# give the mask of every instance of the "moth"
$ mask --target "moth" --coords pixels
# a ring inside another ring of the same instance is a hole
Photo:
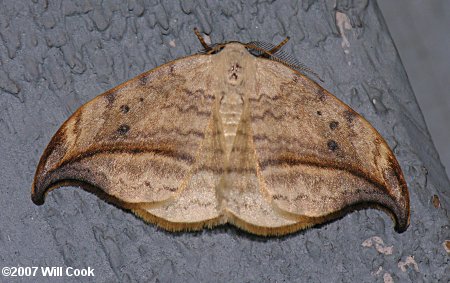
[[[205,50],[201,53],[172,61],[138,76],[98,96],[78,109],[61,127],[53,137],[44,152],[38,165],[31,191],[33,203],[41,205],[49,191],[64,186],[78,186],[125,210],[129,210],[146,221],[170,231],[198,230],[226,223],[230,223],[248,232],[259,235],[282,235],[334,220],[353,210],[370,207],[384,210],[394,219],[396,232],[407,230],[410,218],[408,189],[398,162],[384,139],[364,118],[304,74],[312,71],[288,57],[281,48],[289,38],[275,46],[269,44],[229,42],[208,46],[199,32],[194,30]]]

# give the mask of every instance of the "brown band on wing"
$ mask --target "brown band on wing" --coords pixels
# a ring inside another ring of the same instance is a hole
[[[338,163],[328,164],[311,159],[302,158],[302,159],[293,158],[289,158],[281,157],[283,158],[260,160],[259,165],[263,172],[267,167],[273,167],[286,165],[291,166],[304,165],[308,166],[312,166],[325,169],[329,169],[346,171],[353,175],[363,179],[369,183],[373,185],[385,193],[389,193],[385,186],[379,182],[373,177],[369,173],[361,171],[357,168],[347,164]]]
[[[106,146],[87,151],[82,153],[78,153],[76,157],[64,160],[58,167],[64,166],[69,163],[74,163],[83,159],[91,157],[98,154],[115,153],[127,153],[132,154],[149,153],[153,153],[153,154],[172,158],[176,160],[181,161],[190,165],[195,162],[195,158],[189,154],[169,149],[158,148],[156,147],[153,148],[146,146],[147,147],[137,146],[117,147],[117,145],[113,146]]]
[[[184,164],[182,167],[191,165],[195,162],[195,158],[185,153],[176,152],[171,150],[142,148],[100,148],[92,151],[82,153],[71,159],[67,159],[56,167],[45,172],[45,174],[37,174],[33,185],[32,198],[36,204],[43,204],[45,193],[56,183],[60,183],[75,176],[81,181],[99,186],[102,181],[109,178],[100,178],[101,171],[97,170],[94,174],[93,170],[88,170],[81,165],[77,165],[83,160],[91,158],[101,154],[119,154],[123,153],[127,154],[138,155],[144,153],[150,153],[154,155],[160,156],[176,160]],[[87,176],[98,176],[94,178],[97,182],[90,181]],[[161,188],[157,187],[153,188],[153,191],[157,191],[162,188],[170,188],[167,186],[162,186]],[[173,162],[171,165],[174,170],[177,168]],[[155,170],[155,174],[162,170]],[[168,190],[172,191],[176,188],[172,188]],[[178,170],[182,170],[181,166]],[[86,175],[86,179],[82,177]]]
[[[389,210],[396,221],[396,230],[405,230],[409,222],[409,198],[404,178],[392,152],[381,136],[364,118],[320,86],[295,71],[280,64],[265,60],[258,60],[259,89],[249,99],[252,111],[251,119],[257,162],[261,171],[261,179],[270,194],[273,205],[279,207],[281,212],[296,215],[320,216],[320,221],[332,218],[348,208],[369,204]],[[290,79],[295,75],[296,80]]]

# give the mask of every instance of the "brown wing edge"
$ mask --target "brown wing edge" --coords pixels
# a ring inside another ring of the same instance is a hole
[[[35,174],[31,192],[31,198],[34,204],[39,205],[43,205],[45,201],[45,196],[49,191],[65,185],[68,186],[70,182],[65,183],[57,177],[50,177],[47,170],[45,170],[45,166],[51,154],[57,149],[62,148],[65,138],[65,126],[68,121],[77,114],[78,110],[61,126],[61,127],[52,138],[41,157]]]
[[[117,86],[94,98],[92,100],[81,106],[65,121],[55,134],[45,149],[39,161],[35,174],[31,192],[31,198],[34,204],[39,205],[44,205],[46,194],[50,191],[63,186],[68,186],[72,184],[79,184],[75,181],[66,181],[64,177],[57,174],[59,167],[52,170],[46,170],[45,167],[47,164],[49,158],[52,154],[56,154],[59,161],[64,155],[66,151],[64,147],[64,143],[66,139],[66,134],[67,124],[76,117],[81,114],[81,110],[86,104],[91,102],[99,97],[114,93],[118,89],[124,86],[134,79],[129,80],[131,81],[127,81],[118,86]],[[155,70],[152,70],[135,77],[138,78],[142,77]]]
[[[390,148],[387,143],[373,126],[368,123],[373,129],[381,138],[382,143],[385,145],[388,150],[388,159],[393,175],[389,178],[394,178],[398,183],[401,195],[401,202],[397,203],[394,197],[389,194],[389,197],[393,200],[395,204],[395,208],[385,207],[379,207],[378,204],[373,204],[377,209],[384,210],[392,217],[395,223],[395,227],[394,228],[396,232],[401,233],[406,231],[410,224],[410,200],[409,193],[405,179],[400,166],[394,154]]]
[[[383,137],[374,126],[361,115],[355,111],[349,106],[338,98],[326,90],[316,82],[307,78],[307,77],[295,70],[293,70],[297,73],[311,81],[317,87],[321,88],[327,92],[327,94],[335,98],[348,111],[360,117],[366,127],[369,127],[378,137],[381,144],[387,151],[385,157],[389,163],[388,172],[385,172],[385,183],[384,198],[371,200],[365,202],[355,203],[343,211],[339,211],[329,217],[325,217],[330,220],[344,216],[345,213],[355,210],[360,210],[366,208],[373,208],[383,211],[388,214],[395,223],[394,230],[399,233],[402,233],[406,231],[410,224],[410,200],[408,188],[402,171],[398,161],[389,145]],[[391,193],[397,191],[398,189],[401,197],[397,198]]]
[[[58,150],[64,150],[64,153],[56,152],[59,160],[64,155],[65,151],[64,145],[67,125],[74,117],[81,114],[81,109],[87,104],[100,97],[108,96],[109,95],[139,79],[170,65],[177,61],[191,57],[203,56],[196,54],[179,58],[173,61],[168,62],[162,65],[148,71],[140,74],[131,79],[120,84],[93,98],[81,106],[65,121],[54,135],[44,151],[39,161],[32,184],[31,195],[32,202],[37,205],[44,205],[46,194],[50,191],[60,187],[74,185],[79,186],[80,183],[75,180],[67,180],[63,177],[53,173],[54,169],[46,172],[45,167],[48,161],[48,158]],[[93,186],[84,182],[81,182],[81,188],[86,189],[82,184],[86,184],[86,188]]]
[[[317,87],[323,89],[330,96],[336,99],[348,111],[359,117],[364,122],[365,126],[370,128],[378,137],[381,144],[387,150],[385,158],[386,158],[389,164],[388,171],[384,173],[385,184],[383,192],[384,194],[382,198],[353,204],[343,211],[339,211],[325,218],[330,220],[344,216],[345,213],[355,210],[360,210],[366,208],[373,208],[383,211],[388,214],[395,223],[394,230],[399,233],[402,233],[406,231],[410,224],[410,199],[406,181],[400,166],[391,148],[383,137],[374,126],[361,115],[355,111],[349,106],[338,98],[326,90],[316,82],[308,78],[297,71],[293,70],[298,74],[308,79]],[[397,198],[392,193],[398,191],[399,191],[401,197]]]
[[[269,237],[274,237],[283,236],[301,231],[302,230],[313,227],[320,227],[345,216],[347,213],[368,208],[373,208],[385,211],[396,222],[395,230],[400,233],[406,231],[409,224],[409,209],[407,218],[398,218],[396,213],[386,206],[378,203],[372,203],[366,202],[354,204],[341,210],[323,217],[296,217],[298,222],[294,224],[286,226],[274,228],[253,225],[240,220],[232,215],[228,215],[204,221],[189,223],[178,223],[169,221],[155,216],[149,213],[142,208],[149,204],[143,203],[128,203],[106,193],[98,187],[87,182],[76,180],[62,180],[48,185],[41,195],[37,194],[32,197],[38,196],[42,199],[37,198],[32,201],[41,206],[44,201],[44,194],[61,187],[75,186],[80,187],[84,190],[97,196],[104,201],[113,205],[120,209],[133,213],[144,221],[155,225],[165,230],[172,232],[182,232],[187,231],[192,232],[201,230],[205,228],[211,229],[217,226],[229,223],[244,231],[258,236]]]
[[[372,208],[383,211],[390,216],[394,223],[394,228],[396,232],[401,233],[406,231],[410,224],[410,200],[406,182],[398,162],[384,139],[376,131],[381,142],[387,151],[386,159],[388,160],[389,166],[384,173],[385,182],[379,183],[369,177],[371,176],[360,171],[343,167],[338,169],[349,172],[356,177],[361,178],[372,185],[377,189],[377,193],[372,195],[366,195],[364,200],[356,201],[341,209],[329,214],[319,217],[310,217],[303,215],[294,214],[283,210],[276,205],[272,204],[279,214],[290,219],[299,221],[299,224],[303,223],[303,227],[297,224],[287,227],[281,227],[275,228],[268,234],[282,235],[318,225],[322,225],[343,217],[348,213],[353,211],[362,210],[366,208]],[[398,198],[393,194],[399,192]],[[375,132],[376,130],[372,127]]]
[[[394,228],[396,232],[401,233],[405,232],[410,224],[410,200],[408,188],[400,166],[393,152],[381,134],[375,129],[371,123],[345,103],[328,91],[315,81],[296,70],[284,64],[280,63],[285,67],[289,68],[295,75],[305,80],[309,83],[316,89],[321,89],[325,91],[327,95],[332,97],[346,109],[350,113],[359,117],[364,122],[365,126],[370,128],[379,137],[381,144],[387,150],[385,158],[387,158],[389,165],[388,172],[386,172],[385,183],[382,189],[383,197],[354,203],[340,210],[321,217],[311,217],[295,215],[278,209],[281,215],[294,219],[298,219],[300,223],[286,227],[281,227],[268,231],[269,235],[283,235],[295,232],[307,228],[325,224],[340,218],[344,217],[347,213],[368,208],[372,208],[383,211],[390,216],[395,224]],[[398,199],[391,193],[399,190],[400,195]],[[274,64],[274,61],[262,57],[261,60],[267,60]],[[355,172],[348,171],[353,174]]]
[[[381,200],[383,201],[378,200],[356,203],[349,207],[348,210],[337,212],[329,217],[325,217],[330,220],[341,217],[346,213],[353,210],[358,210],[366,208],[374,208],[383,211],[389,215],[395,223],[394,230],[399,233],[402,233],[406,231],[410,224],[410,200],[408,188],[402,171],[398,161],[395,156],[392,150],[386,141],[374,126],[361,115],[355,111],[349,106],[317,83],[313,80],[302,74],[296,70],[292,70],[298,75],[312,82],[315,87],[323,89],[329,95],[336,99],[348,111],[360,117],[365,124],[365,126],[370,128],[379,138],[381,143],[387,150],[387,155],[386,157],[390,166],[388,169],[393,171],[386,172],[387,176],[385,176],[387,194],[385,194],[388,198]],[[397,199],[391,192],[399,190],[401,198]],[[397,182],[398,187],[394,186]]]
[[[128,203],[106,193],[98,187],[87,182],[76,180],[68,180],[59,181],[49,185],[47,188],[46,193],[58,188],[73,186],[82,188],[84,190],[95,195],[104,201],[115,206],[116,207],[127,212],[132,212],[138,217],[144,220],[145,222],[153,224],[162,229],[173,232],[190,231],[198,231],[207,228],[212,228],[218,225],[224,224],[227,222],[222,218],[217,218],[204,221],[188,223],[181,223],[171,222],[153,215],[145,211],[142,207],[149,204],[143,203]]]

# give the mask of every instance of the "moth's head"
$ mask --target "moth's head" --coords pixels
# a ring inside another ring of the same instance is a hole
[[[299,72],[304,74],[306,73],[311,74],[323,82],[319,75],[303,64],[299,62],[293,57],[281,48],[290,40],[289,36],[277,45],[274,45],[270,43],[252,41],[254,42],[243,43],[235,41],[229,41],[227,42],[208,45],[198,30],[194,27],[194,31],[200,42],[204,48],[201,53],[209,55],[219,53],[226,49],[229,52],[244,52],[246,51],[256,57],[265,58],[281,63]]]

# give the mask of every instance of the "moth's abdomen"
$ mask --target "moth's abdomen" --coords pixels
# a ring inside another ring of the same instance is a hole
[[[229,156],[234,143],[235,138],[237,134],[238,128],[240,122],[244,107],[243,99],[239,94],[231,92],[224,95],[220,103],[219,113],[222,123],[223,132],[225,139],[226,156]]]
[[[225,143],[225,153],[228,158],[235,144],[236,136],[239,135],[239,128],[242,123],[244,110],[249,92],[253,92],[255,87],[255,65],[253,56],[249,54],[245,47],[241,44],[232,43],[224,50],[217,55],[217,61],[214,78],[214,82],[219,102],[218,113],[221,121]]]

